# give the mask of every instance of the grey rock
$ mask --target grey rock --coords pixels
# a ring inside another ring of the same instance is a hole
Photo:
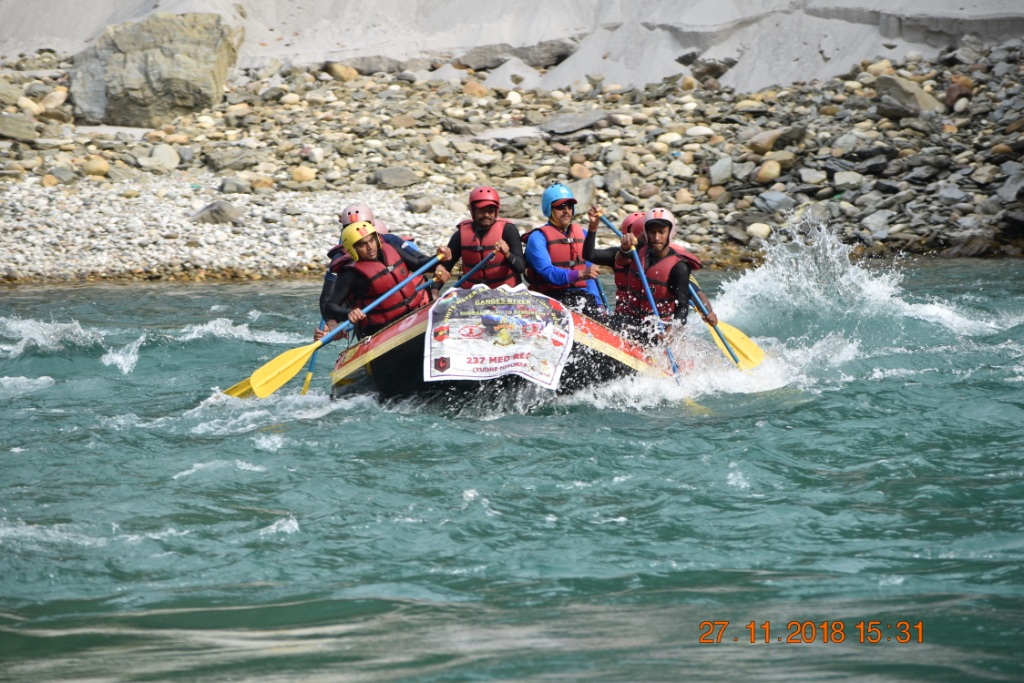
[[[11,84],[4,79],[0,79],[0,106],[16,106],[23,93],[23,88]]]
[[[359,56],[347,58],[345,63],[355,69],[361,74],[366,75],[371,75],[377,73],[398,73],[404,70],[404,65],[398,60],[393,58],[380,55],[374,55],[372,56]]]
[[[227,177],[222,180],[219,190],[224,193],[242,193],[247,194],[252,193],[252,187],[250,183],[242,178],[232,177]]]
[[[947,205],[954,205],[969,199],[969,195],[963,190],[955,185],[945,184],[940,189],[936,196],[939,201]]]
[[[428,213],[433,207],[433,203],[429,197],[417,197],[408,200],[407,205],[407,209],[410,213],[419,214]]]
[[[876,79],[874,86],[880,97],[891,97],[899,106],[918,114],[928,112],[940,114],[945,112],[945,106],[934,97],[912,81],[897,76],[883,75]]]
[[[865,183],[865,179],[863,175],[854,171],[843,171],[835,174],[833,182],[836,189],[842,191],[856,190],[861,188]]]
[[[458,62],[475,71],[494,69],[507,61],[512,52],[512,46],[505,43],[475,47],[458,57]]]
[[[198,212],[191,217],[194,222],[216,224],[234,222],[240,219],[245,212],[241,209],[234,206],[228,202],[223,200],[215,200],[198,211]]]
[[[785,193],[776,191],[767,191],[759,194],[755,201],[755,206],[762,210],[772,214],[777,213],[784,213],[790,211],[796,207],[797,203],[795,199]]]
[[[226,24],[220,15],[197,13],[179,15],[156,13],[137,23],[127,23],[109,27],[95,44],[74,57],[75,66],[71,73],[71,90],[76,116],[88,123],[104,123],[129,126],[156,127],[171,120],[175,116],[213,106],[222,101],[228,70],[234,66],[243,32]]]
[[[72,169],[61,166],[50,169],[50,173],[55,177],[63,184],[67,185],[77,180],[78,176]]]
[[[733,161],[731,157],[721,157],[708,169],[709,179],[712,185],[723,185],[732,180],[733,172]]]
[[[153,149],[148,157],[142,157],[137,159],[140,167],[144,169],[159,172],[167,173],[176,169],[180,163],[181,159],[177,152],[171,145],[163,144],[157,144]]]
[[[387,187],[398,188],[410,186],[422,182],[423,179],[418,176],[412,169],[406,166],[397,166],[378,170],[372,175],[372,183]]]
[[[801,168],[798,173],[802,183],[817,185],[821,185],[827,181],[828,177],[827,173],[819,169],[807,168]]]
[[[597,189],[593,178],[588,178],[568,182],[567,184],[577,202],[577,213],[585,213],[588,208],[596,202]]]
[[[576,40],[568,39],[556,39],[544,41],[533,46],[516,48],[512,50],[512,54],[526,64],[536,69],[547,68],[557,65],[574,53],[579,44]]]
[[[221,149],[212,149],[205,154],[205,162],[213,171],[232,170],[244,170],[252,167],[259,163],[261,156],[254,150],[243,148],[225,148]]]
[[[623,188],[628,188],[632,186],[632,175],[627,172],[620,165],[610,168],[604,176],[605,190],[609,196],[617,196]]]
[[[1006,162],[1000,168],[1008,176],[1006,182],[996,191],[999,198],[1008,203],[1016,200],[1021,195],[1024,190],[1024,166],[1016,162]]]
[[[888,227],[892,219],[897,215],[895,211],[887,210],[879,210],[865,217],[861,220],[861,224],[872,233],[873,239],[884,239],[888,233]]]
[[[434,161],[440,163],[447,163],[452,158],[452,150],[447,141],[442,138],[434,138],[429,142],[428,149],[430,158]]]
[[[578,113],[566,114],[553,117],[539,127],[545,132],[553,134],[564,134],[573,132],[592,127],[596,123],[603,120],[608,117],[608,112],[599,109]]]
[[[38,139],[39,135],[33,122],[23,116],[14,114],[9,114],[0,112],[0,138],[4,138],[26,142],[30,142]]]

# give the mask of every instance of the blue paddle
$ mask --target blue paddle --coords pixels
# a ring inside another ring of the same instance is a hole
[[[634,247],[630,250],[638,275],[640,279],[656,322],[659,334],[664,334],[665,330],[665,326],[660,316],[642,264],[638,253]],[[679,382],[679,374],[678,365],[670,348],[666,344],[665,349],[666,355],[669,360],[672,371],[677,383]],[[602,215],[601,220],[621,239],[623,236],[616,226],[606,217]]]
[[[452,287],[458,287],[494,257],[493,251],[462,276]],[[306,395],[312,378],[314,367],[319,348],[311,356],[307,374],[302,388],[301,395]],[[434,283],[431,279],[416,287],[416,291],[421,291],[429,287]],[[322,329],[326,321],[322,319],[319,328]],[[368,307],[364,311],[370,309]]]
[[[250,392],[261,398],[269,396],[291,379],[317,350],[331,341],[337,335],[352,328],[353,324],[347,320],[319,340],[308,345],[286,351],[258,369],[247,379],[229,388],[225,393],[237,397],[245,396]],[[436,265],[440,258],[436,256],[361,310],[367,312],[374,309],[414,279]]]

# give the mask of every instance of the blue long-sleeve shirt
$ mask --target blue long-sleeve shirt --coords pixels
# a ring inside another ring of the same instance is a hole
[[[539,275],[552,284],[558,286],[573,284],[577,281],[573,270],[556,266],[552,264],[545,237],[540,231],[536,231],[530,235],[526,245],[525,255],[528,266]],[[596,305],[602,305],[602,301],[596,280],[585,280],[585,291],[592,296]],[[583,230],[586,237],[587,230]],[[591,262],[586,262],[589,267]]]

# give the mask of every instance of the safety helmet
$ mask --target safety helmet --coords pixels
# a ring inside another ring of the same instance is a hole
[[[578,203],[571,191],[566,185],[559,183],[554,183],[546,189],[542,195],[541,202],[542,213],[546,218],[550,218],[552,206],[556,203],[562,202],[568,200],[574,204]]]
[[[358,221],[365,221],[371,223],[375,223],[375,218],[373,213],[369,206],[359,203],[347,205],[339,215],[339,219],[344,227]]]
[[[360,258],[355,248],[356,243],[368,236],[373,235],[377,235],[377,231],[373,224],[367,221],[357,221],[346,226],[341,233],[341,241],[347,253],[351,256],[354,261],[359,261]]]
[[[631,234],[639,239],[644,233],[644,227],[646,212],[639,211],[632,213],[623,220],[622,225],[622,232],[626,234]]]
[[[674,234],[676,225],[676,220],[670,211],[662,207],[656,207],[646,212],[644,220],[644,229],[653,222],[663,222],[668,224],[669,228],[669,234],[670,238]]]
[[[498,192],[494,188],[486,186],[480,186],[471,191],[469,198],[469,202],[470,206],[481,205],[493,205],[500,208],[500,200]]]

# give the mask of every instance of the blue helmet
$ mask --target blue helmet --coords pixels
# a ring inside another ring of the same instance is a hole
[[[571,191],[566,185],[559,183],[554,183],[546,189],[542,195],[541,202],[542,213],[546,218],[550,217],[552,205],[556,202],[564,200],[570,200],[574,205],[576,201]]]

